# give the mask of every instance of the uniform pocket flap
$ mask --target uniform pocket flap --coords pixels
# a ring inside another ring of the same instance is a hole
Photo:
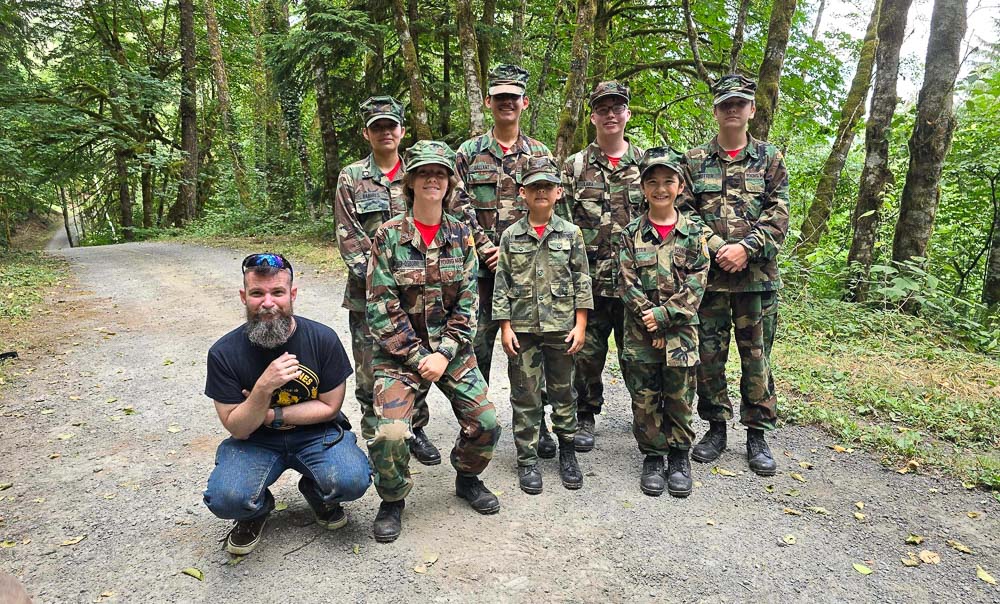
[[[550,284],[550,291],[554,297],[564,297],[571,296],[573,293],[571,284],[560,282],[554,282]]]
[[[744,187],[747,192],[764,192],[765,180],[762,173],[748,173],[744,173]]]
[[[635,253],[635,265],[638,267],[651,266],[657,263],[656,249],[651,248],[638,248]]]
[[[513,254],[533,253],[537,248],[536,244],[532,242],[510,242],[508,250]]]
[[[552,237],[547,242],[547,246],[550,250],[563,251],[569,250],[571,247],[571,243],[568,239],[560,237]]]
[[[499,177],[499,172],[495,170],[475,170],[467,173],[467,182],[470,184],[479,184],[496,183]]]
[[[530,286],[513,284],[508,290],[507,294],[509,298],[530,298],[532,295],[532,287]]]
[[[363,214],[375,212],[384,212],[390,210],[390,200],[387,193],[383,195],[375,196],[365,199],[360,199],[356,201],[356,213]]]
[[[699,179],[694,181],[692,188],[692,192],[695,194],[709,192],[722,192],[722,182],[721,178],[712,178],[710,179]]]

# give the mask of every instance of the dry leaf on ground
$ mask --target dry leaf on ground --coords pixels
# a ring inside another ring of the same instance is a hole
[[[816,506],[809,506],[805,509],[821,515],[828,515],[829,511],[822,507]]]
[[[796,538],[794,535],[788,534],[789,535],[785,535],[782,539],[786,544],[790,545],[794,545],[796,542]]]
[[[804,477],[800,474],[794,472],[789,474],[790,477],[795,480],[805,483],[806,481]]]
[[[929,550],[922,550],[918,555],[921,560],[925,563],[930,564],[939,564],[941,560],[940,556],[936,553]]]
[[[804,461],[803,461],[798,464],[801,468],[806,469],[811,469],[814,467],[812,463]]]
[[[995,579],[983,568],[977,564],[976,570],[977,578],[983,581],[992,585],[996,585],[997,583]]]
[[[802,512],[791,508],[785,507],[783,510],[784,513],[789,515],[800,516],[802,515]]]
[[[59,545],[63,546],[70,546],[78,544],[86,538],[86,535],[83,535],[65,540]]]
[[[420,574],[425,574],[427,571],[427,567],[422,564],[415,566],[413,569],[414,572]]]
[[[920,535],[910,533],[904,543],[917,545],[922,543],[924,541],[924,537]]]
[[[981,516],[980,512],[971,511],[966,513],[967,516],[971,519],[975,519]]]
[[[904,566],[911,567],[915,567],[920,565],[920,561],[913,552],[908,552],[907,557],[901,558],[901,561]]]
[[[204,575],[202,571],[196,568],[192,567],[188,567],[181,570],[183,574],[193,577],[200,581],[203,581]]]
[[[734,477],[738,474],[729,470],[715,466],[712,470],[712,473],[715,474],[728,477]]]
[[[970,554],[974,554],[974,552],[968,547],[962,543],[956,540],[946,540],[946,544],[958,551],[963,553]]]
[[[853,568],[858,572],[863,575],[869,575],[873,573],[872,569],[863,564],[857,563],[853,563]]]
[[[859,510],[863,510],[865,506],[864,502],[860,501],[856,501],[854,505]]]
[[[854,512],[854,517],[859,521],[863,521],[866,519],[865,515],[859,512]]]

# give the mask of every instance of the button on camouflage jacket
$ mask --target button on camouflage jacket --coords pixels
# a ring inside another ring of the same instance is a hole
[[[542,333],[547,332],[567,332],[575,326],[575,309],[592,309],[594,305],[588,267],[582,234],[579,228],[557,216],[553,216],[541,239],[525,216],[504,232],[500,240],[500,254],[496,272],[496,280],[493,298],[493,320],[509,319],[514,332]]]
[[[491,131],[466,141],[458,149],[456,159],[457,174],[465,192],[459,194],[459,210],[471,219],[476,247],[480,255],[485,255],[496,247],[503,232],[526,213],[526,207],[519,195],[523,172],[530,157],[552,157],[549,149],[541,142],[521,134],[513,147],[505,154]],[[490,273],[484,265],[483,276]]]
[[[476,365],[472,342],[478,302],[476,283],[477,259],[469,227],[458,218],[443,213],[440,229],[428,248],[413,223],[412,210],[391,219],[378,230],[372,243],[372,253],[367,276],[367,320],[376,344],[374,355],[374,369],[390,370],[401,363],[416,372],[420,360],[438,350],[452,359],[447,368],[448,374],[457,379]]]
[[[564,198],[556,210],[559,215],[580,227],[583,232],[595,296],[618,297],[618,260],[615,250],[620,232],[632,220],[640,214],[643,201],[638,165],[643,151],[630,143],[627,152],[620,160],[616,168],[611,167],[606,155],[595,142],[566,159],[562,167]]]
[[[406,204],[402,196],[404,169],[401,165],[391,183],[374,162],[374,154],[365,159],[351,164],[344,168],[339,176],[334,205],[336,224],[336,239],[341,256],[348,268],[348,277],[342,306],[352,311],[365,311],[366,304],[365,283],[372,238],[379,227],[395,215],[406,211]]]
[[[749,137],[748,145],[732,160],[721,148],[716,139],[687,151],[687,186],[677,200],[678,208],[691,211],[691,218],[702,223],[712,258],[723,244],[739,243],[747,250],[749,257],[747,268],[737,273],[728,273],[713,263],[709,276],[708,291],[742,292],[777,290],[781,285],[776,257],[785,239],[789,224],[788,195],[788,176],[781,152],[772,144]]]
[[[700,226],[678,211],[678,221],[673,229],[663,241],[645,215],[633,220],[621,234],[619,254],[621,269],[620,294],[626,309],[623,359],[636,362],[652,362],[665,360],[667,365],[689,367],[698,364],[698,309],[704,293],[710,264],[706,242]],[[648,332],[642,320],[642,313],[653,309],[659,329],[654,335],[666,338],[665,351],[652,348],[652,333]]]

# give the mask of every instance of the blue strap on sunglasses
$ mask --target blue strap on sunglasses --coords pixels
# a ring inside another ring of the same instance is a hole
[[[288,270],[291,276],[295,275],[291,263],[280,254],[268,253],[250,254],[242,261],[242,271],[245,275],[247,270],[256,267],[271,267]]]

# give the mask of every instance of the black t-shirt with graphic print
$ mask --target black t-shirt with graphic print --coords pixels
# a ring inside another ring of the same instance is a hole
[[[274,392],[270,407],[283,407],[316,398],[342,384],[353,371],[346,352],[337,334],[330,327],[300,316],[295,316],[296,330],[284,345],[271,349],[263,348],[251,343],[246,333],[246,323],[220,338],[209,350],[205,394],[213,400],[227,404],[238,404],[244,402],[243,390],[250,391],[269,364],[286,352],[294,354],[299,362],[300,375]],[[341,412],[336,420],[350,428]]]

